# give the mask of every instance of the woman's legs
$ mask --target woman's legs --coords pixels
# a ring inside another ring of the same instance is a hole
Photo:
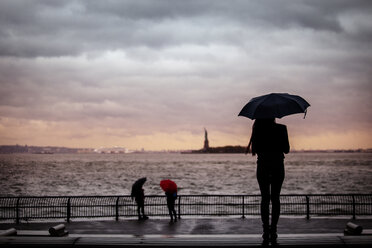
[[[271,183],[271,192],[272,212],[272,218],[271,225],[272,229],[276,231],[276,229],[278,222],[280,214],[280,194],[282,185],[284,178],[284,173],[280,173],[277,177],[273,177],[273,179]]]
[[[271,233],[272,239],[276,239],[277,235],[276,233],[278,220],[280,215],[280,193],[282,185],[284,178],[284,166],[283,161],[264,161],[266,163],[258,162],[257,173],[257,178],[261,194],[261,217],[263,225],[264,232],[263,237],[264,239],[269,237],[269,230]],[[271,227],[270,225],[270,199],[272,203],[272,214]]]
[[[267,226],[268,228],[269,224],[269,220],[270,212],[269,214],[270,198],[270,185],[269,180],[267,180],[264,176],[256,178],[258,179],[258,181],[261,194],[261,206],[260,204],[261,210],[261,219],[264,227]]]
[[[260,206],[261,214],[261,218],[263,226],[263,233],[262,238],[267,241],[269,238],[270,223],[269,225],[270,214],[269,210],[270,204],[270,181],[267,174],[262,171],[262,170],[258,169],[257,172],[257,179],[258,181],[261,194],[261,202]]]
[[[176,222],[177,218],[176,212],[174,207],[175,203],[175,199],[172,197],[173,198],[169,198],[171,197],[167,198],[167,204],[169,213],[171,220],[172,221],[173,221],[173,217],[174,215],[174,219]]]
[[[137,202],[137,208],[138,218],[139,220],[143,219],[147,219],[149,218],[145,215],[144,210],[144,200],[140,199],[138,199]]]
[[[173,199],[173,203],[172,210],[175,222],[176,220],[177,222],[177,214],[175,208],[175,199]]]
[[[141,220],[142,218],[141,213],[141,211],[143,216],[144,214],[144,209],[142,204],[140,203],[142,202],[137,202],[137,209],[138,219]]]

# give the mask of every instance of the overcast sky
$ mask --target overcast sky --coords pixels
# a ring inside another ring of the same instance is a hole
[[[210,146],[235,145],[246,145],[251,131],[252,120],[237,116],[241,108],[253,97],[273,92],[286,92],[303,96],[311,105],[305,120],[300,114],[276,120],[288,126],[291,147],[297,149],[354,148],[372,148],[372,1],[329,0],[293,1],[279,0],[222,1],[215,0],[119,1],[60,1],[0,0],[0,144],[49,145],[80,147],[122,146],[132,149],[158,150],[163,149],[197,149],[203,147],[204,127],[208,129]]]

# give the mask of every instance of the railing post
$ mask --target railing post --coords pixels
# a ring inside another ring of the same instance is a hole
[[[178,196],[178,219],[181,219],[181,196]]]
[[[67,205],[67,222],[69,223],[70,222],[71,212],[71,207],[70,198],[68,198]]]
[[[242,199],[242,217],[244,220],[245,216],[245,199],[243,194]]]
[[[119,219],[119,197],[117,197],[116,204],[116,221],[120,220]]]
[[[310,217],[310,209],[309,196],[306,195],[306,217],[309,221]]]
[[[17,198],[16,207],[16,224],[19,224],[19,205],[20,197]]]
[[[355,199],[355,195],[352,195],[352,201],[353,205],[352,203],[353,211],[352,215],[353,213],[353,218],[355,221],[356,217],[356,212]]]

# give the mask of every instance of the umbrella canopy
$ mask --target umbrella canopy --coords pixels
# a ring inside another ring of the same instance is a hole
[[[171,193],[176,193],[177,191],[177,186],[175,182],[171,180],[167,179],[166,180],[162,180],[160,183],[160,187],[166,192]]]
[[[144,177],[139,179],[132,185],[132,190],[131,195],[134,196],[140,193],[141,193],[142,186],[143,186],[147,179],[148,178]]]
[[[299,113],[305,113],[304,117],[305,119],[307,108],[311,105],[301,97],[296,95],[291,95],[287,93],[272,93],[265,95],[256,97],[251,99],[243,108],[240,112],[238,116],[244,116],[253,119],[281,118],[288,115]]]

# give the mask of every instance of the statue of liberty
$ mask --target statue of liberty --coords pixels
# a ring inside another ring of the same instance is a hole
[[[208,151],[209,147],[208,134],[206,128],[204,128],[205,133],[205,137],[203,151]]]

